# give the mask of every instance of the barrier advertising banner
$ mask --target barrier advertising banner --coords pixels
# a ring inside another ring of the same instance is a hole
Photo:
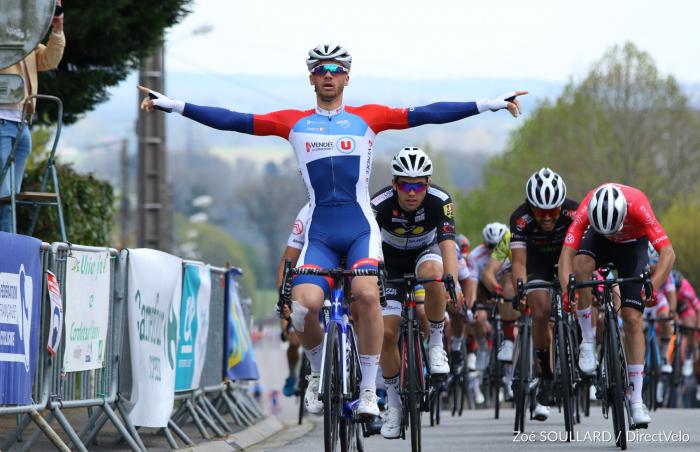
[[[66,313],[65,317],[66,339],[64,358],[64,371],[73,372],[102,368],[104,363],[109,314],[111,269],[109,251],[97,252],[85,252],[73,250],[67,258],[66,269]]]
[[[229,270],[226,279],[226,323],[225,366],[228,378],[235,380],[259,380],[259,373],[256,362],[250,336],[241,306],[240,298],[234,277],[236,270]]]
[[[178,339],[176,376],[175,391],[189,390],[199,387],[205,357],[209,323],[209,309],[211,293],[210,267],[200,264],[193,264],[187,263],[184,269],[184,275]]]
[[[19,404],[23,405],[31,403],[33,377],[36,365],[38,348],[39,324],[41,306],[42,270],[40,254],[41,242],[31,237],[0,232],[0,404]]]
[[[158,428],[167,426],[174,405],[175,368],[182,279],[182,262],[180,258],[153,249],[131,249],[128,255],[128,314],[132,375],[131,410],[130,415],[133,425]]]
[[[51,316],[47,349],[52,356],[56,355],[60,344],[64,318],[64,314],[63,305],[59,283],[54,273],[47,270],[46,274],[47,280],[47,291],[49,295],[51,308],[50,307]]]

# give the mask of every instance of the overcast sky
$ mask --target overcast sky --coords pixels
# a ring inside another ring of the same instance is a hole
[[[589,68],[609,47],[629,40],[650,53],[663,73],[672,73],[684,83],[700,83],[700,1],[600,0],[500,0],[496,1],[464,0],[370,0],[320,1],[260,0],[247,2],[226,0],[197,0],[192,3],[193,12],[181,23],[168,32],[167,69],[177,71],[235,74],[304,75],[306,51],[320,42],[339,42],[353,54],[353,74],[424,79],[467,77],[528,78],[562,81],[583,76]],[[194,36],[191,31],[205,24],[214,27],[207,35]]]

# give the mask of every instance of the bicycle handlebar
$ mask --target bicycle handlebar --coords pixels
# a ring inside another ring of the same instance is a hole
[[[338,268],[332,269],[321,269],[305,267],[291,268],[291,259],[286,259],[283,274],[282,284],[279,290],[279,296],[277,305],[282,319],[282,310],[285,305],[291,307],[291,278],[295,275],[305,275],[329,277],[334,278],[362,276],[377,276],[380,295],[380,305],[386,308],[386,301],[384,287],[384,262],[379,262],[379,269],[354,269],[350,270]]]
[[[650,298],[653,293],[653,288],[649,271],[645,270],[640,276],[635,277],[608,279],[595,279],[587,281],[577,282],[574,274],[570,274],[567,287],[569,299],[572,300],[576,289],[597,287],[601,286],[605,286],[609,288],[613,286],[627,284],[642,283],[646,298]]]
[[[513,308],[518,311],[520,304],[520,300],[526,296],[526,291],[536,289],[560,289],[561,287],[559,282],[556,278],[553,282],[545,281],[532,281],[527,283],[523,283],[522,279],[518,278],[517,282],[516,295],[512,300]]]
[[[419,278],[412,274],[406,274],[400,278],[385,279],[384,282],[393,283],[404,283],[409,280],[413,282],[414,286],[434,282],[442,282],[449,294],[453,302],[457,302],[456,290],[454,280],[451,274],[446,274],[441,277],[433,278]]]

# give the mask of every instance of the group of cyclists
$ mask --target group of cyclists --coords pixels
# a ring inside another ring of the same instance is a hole
[[[552,403],[553,368],[551,359],[550,290],[532,289],[517,304],[499,303],[504,341],[491,345],[490,301],[515,298],[516,281],[558,281],[566,289],[571,273],[579,280],[589,280],[598,267],[613,262],[620,277],[637,276],[651,263],[654,295],[646,297],[641,284],[621,286],[619,298],[630,388],[631,415],[635,425],[646,426],[651,420],[641,395],[645,354],[643,324],[643,311],[653,309],[658,316],[670,316],[674,309],[683,325],[696,326],[699,302],[687,279],[671,273],[675,256],[668,236],[655,217],[647,197],[639,189],[611,182],[592,189],[580,203],[568,198],[562,176],[547,167],[536,171],[525,183],[525,201],[512,212],[509,225],[493,222],[483,228],[483,243],[471,250],[467,238],[455,231],[455,206],[449,193],[432,182],[433,165],[428,155],[418,147],[405,147],[392,157],[390,184],[371,197],[368,190],[375,136],[381,131],[452,122],[488,111],[508,110],[514,118],[520,115],[519,91],[477,102],[440,102],[411,108],[396,108],[373,104],[355,107],[343,104],[344,89],[349,83],[352,57],[344,47],[326,43],[310,50],[306,62],[318,105],[310,110],[283,110],[265,114],[241,113],[223,108],[200,106],[173,99],[144,87],[143,109],[175,112],[213,128],[257,135],[274,135],[288,140],[293,147],[310,200],[299,212],[281,262],[290,259],[296,268],[336,269],[343,260],[350,269],[377,269],[382,261],[389,280],[408,274],[437,279],[448,274],[457,278],[456,299],[451,299],[441,282],[426,283],[418,295],[425,300],[418,310],[429,356],[425,371],[435,375],[448,375],[451,366],[461,365],[462,343],[468,349],[466,366],[471,370],[486,368],[490,347],[498,347],[497,360],[511,363],[520,310],[528,309],[533,318],[532,336],[539,378],[535,419],[546,420]],[[399,328],[405,289],[401,284],[385,284],[386,306],[380,306],[380,286],[375,276],[355,276],[351,282],[352,301],[350,311],[357,338],[361,376],[356,414],[359,418],[380,416],[376,382],[386,389],[386,405],[381,433],[385,438],[399,438],[401,427]],[[289,339],[290,376],[283,389],[286,395],[294,394],[294,366],[300,345],[311,367],[303,402],[310,413],[321,413],[324,407],[318,393],[323,353],[323,329],[318,317],[331,288],[329,278],[300,274],[292,279],[291,306],[280,308],[285,321],[283,335]],[[580,290],[572,299],[563,291],[564,309],[575,313],[580,328],[579,371],[584,374],[595,373],[597,315],[590,291]],[[692,368],[695,357],[695,333],[690,329],[684,372]],[[672,331],[660,332],[661,346],[667,348]],[[476,387],[476,403],[483,403],[483,394]],[[283,281],[281,264],[277,283]],[[508,398],[511,386],[504,386]]]

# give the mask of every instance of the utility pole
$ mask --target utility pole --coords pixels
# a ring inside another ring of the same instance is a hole
[[[139,113],[137,129],[138,137],[138,174],[137,178],[138,192],[138,246],[151,248],[169,252],[172,248],[172,219],[167,217],[171,211],[166,175],[165,140],[165,115],[158,112],[154,113],[147,113],[139,109]],[[158,46],[151,55],[143,60],[139,72],[139,84],[164,93],[164,47]]]
[[[120,160],[121,174],[120,181],[122,194],[120,206],[120,240],[122,249],[128,247],[128,233],[130,212],[129,189],[129,167],[128,144],[128,140],[124,138],[121,142]]]

